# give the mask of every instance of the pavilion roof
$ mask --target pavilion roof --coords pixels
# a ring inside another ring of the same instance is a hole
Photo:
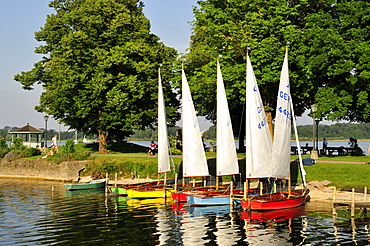
[[[44,131],[32,126],[28,123],[27,125],[18,129],[11,131],[9,132],[12,133],[44,133]]]

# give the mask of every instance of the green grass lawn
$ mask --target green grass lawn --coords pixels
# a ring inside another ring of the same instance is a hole
[[[319,181],[328,180],[332,182],[330,185],[337,186],[339,188],[348,187],[355,187],[359,188],[370,187],[370,165],[362,164],[353,164],[331,163],[318,163],[311,166],[305,166],[306,174],[307,172],[306,178],[307,182],[312,181]]]
[[[75,144],[76,151],[88,150],[93,154],[85,172],[86,174],[98,176],[99,175],[105,176],[105,173],[109,173],[111,178],[117,173],[119,177],[127,178],[134,176],[157,178],[157,158],[147,155],[148,148],[130,143],[116,144],[112,144],[108,156],[99,155],[98,148],[98,144],[86,143]],[[307,182],[312,181],[319,181],[328,180],[333,183],[329,185],[336,185],[339,189],[347,186],[360,188],[366,187],[370,187],[370,165],[362,164],[325,163],[324,163],[319,162],[311,166],[305,166]],[[318,160],[361,162],[361,163],[370,162],[370,156],[320,156]],[[172,157],[177,173],[182,159],[181,155]],[[216,152],[206,152],[206,156],[210,158],[216,157]],[[245,153],[238,153],[238,158],[245,158]],[[168,173],[169,178],[174,178],[175,172]],[[294,155],[290,157],[293,160],[299,157]],[[303,155],[302,158],[310,158],[310,155]]]

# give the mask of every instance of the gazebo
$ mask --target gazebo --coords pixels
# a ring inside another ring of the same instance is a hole
[[[10,131],[12,138],[12,140],[17,137],[21,138],[23,140],[23,144],[30,147],[38,147],[36,146],[42,147],[42,141],[44,133],[44,131],[39,129],[32,126],[28,123],[27,125],[18,129],[11,131]]]

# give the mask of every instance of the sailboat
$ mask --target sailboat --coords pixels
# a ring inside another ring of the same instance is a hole
[[[201,136],[199,125],[194,106],[189,86],[185,74],[184,69],[182,69],[182,123],[183,163],[183,177],[200,177],[209,176],[209,173],[206,158],[205,152]]]
[[[182,163],[182,174],[183,178],[190,177],[204,177],[209,176],[209,171],[202,139],[198,121],[195,110],[190,90],[184,70],[182,68],[182,145],[183,160]],[[177,202],[181,202],[186,201],[188,196],[194,194],[193,192],[201,192],[208,189],[207,187],[202,187],[202,188],[195,190],[182,191],[180,192],[175,191],[172,195],[173,200]]]
[[[263,178],[269,178],[270,180],[285,179],[289,180],[288,191],[276,192],[276,187],[274,184],[274,190],[269,194],[264,194],[248,197],[245,193],[244,198],[241,202],[243,209],[252,210],[269,210],[290,208],[299,206],[305,203],[309,190],[305,188],[300,190],[291,190],[289,175],[290,163],[290,146],[291,124],[292,119],[295,126],[295,121],[290,90],[288,67],[288,48],[286,51],[280,79],[276,116],[275,121],[274,141],[273,144],[267,126],[266,117],[249,57],[247,55],[247,92],[246,105],[251,105],[247,118],[247,137],[246,141],[247,153],[246,163],[247,179],[252,178],[258,179]],[[304,171],[302,161],[300,156],[300,165],[303,183],[305,187]],[[295,127],[296,139],[298,140],[297,132]]]
[[[217,145],[216,168],[216,186],[218,186],[218,177],[239,174],[239,168],[233,132],[226,94],[219,61],[217,59],[217,126],[216,133]],[[233,188],[231,184],[226,190],[216,187],[216,191],[204,192],[198,194],[194,194],[186,198],[190,206],[219,205],[230,205],[230,194]],[[244,190],[236,190],[235,193],[242,193]]]
[[[159,67],[158,74],[158,147],[158,174],[165,173],[164,183],[154,182],[136,185],[126,186],[117,188],[116,194],[118,193],[126,195],[131,198],[155,198],[170,197],[172,190],[166,187],[167,176],[166,175],[170,170],[169,146],[167,130],[166,115],[164,99],[163,93],[162,82]]]

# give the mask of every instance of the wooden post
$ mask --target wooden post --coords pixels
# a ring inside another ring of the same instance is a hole
[[[195,182],[195,178],[193,178],[193,187],[195,187],[196,183]]]
[[[260,182],[260,195],[264,194],[263,193],[263,182]]]
[[[336,200],[336,186],[334,186],[333,193],[333,205],[332,203],[333,207],[333,215],[336,216],[337,215],[335,206]]]
[[[244,200],[248,199],[247,198],[248,192],[248,180],[247,178],[244,184]]]
[[[364,201],[368,200],[367,199],[367,187],[364,187]]]
[[[105,193],[108,193],[108,180],[109,182],[108,176],[109,178],[108,173],[106,173],[106,182],[105,189]]]
[[[291,195],[291,177],[289,172],[288,181],[288,197],[292,196]]]
[[[166,200],[167,195],[166,188],[167,177],[167,173],[165,173],[164,176],[164,185],[163,189],[164,193],[163,196]]]
[[[157,185],[161,184],[160,183],[160,174],[158,172],[157,177]]]
[[[231,181],[230,184],[230,211],[233,211],[233,181]]]
[[[175,178],[174,191],[177,192],[177,181],[178,177],[176,172],[175,174]]]
[[[356,189],[352,188],[352,198],[351,213],[351,217],[354,217],[355,203],[355,190]]]
[[[216,176],[216,190],[218,190],[218,188],[219,176]]]
[[[115,177],[114,186],[116,189],[117,185],[117,173],[115,173]]]
[[[337,220],[337,214],[334,206],[333,209],[333,221],[334,235],[335,237],[337,242],[339,241],[338,236]]]

